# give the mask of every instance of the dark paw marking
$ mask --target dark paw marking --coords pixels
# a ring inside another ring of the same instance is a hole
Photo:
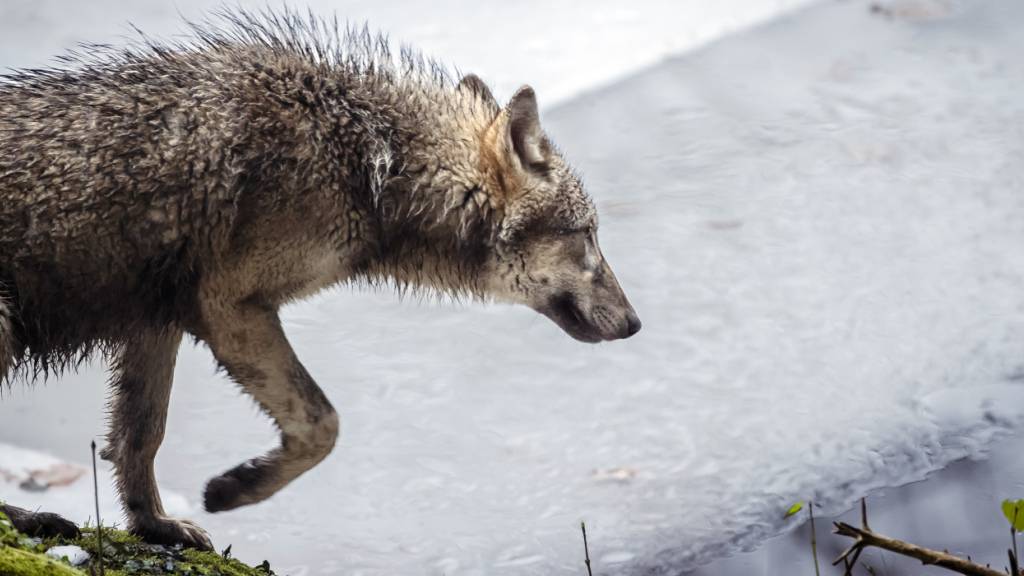
[[[207,485],[204,495],[204,507],[209,512],[219,512],[234,509],[248,502],[243,497],[250,492],[267,478],[267,465],[259,460],[250,460],[211,480]]]
[[[79,528],[72,522],[56,514],[40,512],[15,511],[7,510],[7,514],[14,528],[23,534],[34,537],[47,538],[56,537],[75,538],[80,535]]]

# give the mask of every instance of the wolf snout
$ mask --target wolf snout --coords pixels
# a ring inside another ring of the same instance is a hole
[[[626,339],[631,337],[640,331],[642,324],[638,316],[631,307],[621,308],[611,308],[599,306],[592,310],[592,319],[594,323],[594,328],[600,335],[600,340],[607,341]]]
[[[626,316],[626,321],[625,332],[623,338],[628,338],[634,335],[640,331],[642,327],[642,323],[638,316],[634,311],[630,310]]]

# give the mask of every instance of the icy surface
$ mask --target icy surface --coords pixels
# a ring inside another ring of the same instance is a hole
[[[222,515],[191,514],[243,560],[263,560],[290,574],[580,574],[579,519],[587,520],[594,560],[604,572],[674,574],[720,555],[750,548],[786,528],[780,515],[792,501],[812,498],[834,512],[874,488],[904,483],[983,448],[1024,416],[1024,65],[1023,5],[992,1],[914,3],[928,10],[872,13],[865,2],[826,3],[671,61],[546,112],[548,130],[585,174],[602,216],[602,246],[646,325],[635,339],[601,346],[578,345],[533,312],[511,308],[424,304],[341,290],[286,310],[286,326],[300,355],[342,413],[343,437],[330,459],[267,503]],[[157,463],[163,487],[198,498],[206,479],[273,443],[270,427],[213,369],[207,352],[189,348],[181,355],[167,438]],[[77,378],[9,396],[0,407],[0,435],[11,442],[85,455],[84,437],[100,433],[102,373],[91,369]]]
[[[1004,566],[1009,540],[1000,504],[1004,499],[1024,493],[1024,464],[1020,457],[1024,447],[1024,438],[1020,434],[999,441],[983,458],[971,458],[956,462],[931,475],[927,480],[873,492],[867,501],[870,526],[876,531],[937,550],[945,550],[962,557],[971,556],[977,563]],[[717,560],[692,572],[687,576],[748,576],[752,574],[785,575],[814,574],[814,562],[809,548],[810,528],[805,512],[787,522],[800,528],[766,542],[756,550]],[[827,534],[826,527],[839,520],[858,526],[861,522],[859,505],[837,517],[823,517],[820,510],[816,512],[817,543],[820,560],[837,558],[851,543],[848,538]],[[924,567],[916,560],[877,550],[869,550],[860,556],[859,564],[875,567],[878,573],[897,575],[942,574],[942,569]]]

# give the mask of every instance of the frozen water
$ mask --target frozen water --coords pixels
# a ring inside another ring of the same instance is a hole
[[[243,560],[264,559],[289,574],[579,574],[581,554],[578,521],[587,520],[595,563],[609,573],[678,573],[717,556],[752,548],[785,528],[781,515],[792,501],[812,499],[835,513],[872,489],[909,482],[964,456],[977,454],[1024,417],[1024,100],[1024,37],[1017,33],[1024,6],[1004,0],[934,3],[926,13],[871,13],[866,2],[828,2],[667,62],[546,111],[548,130],[585,174],[602,216],[602,246],[644,321],[644,332],[625,342],[589,347],[571,341],[549,322],[524,309],[395,301],[394,296],[340,290],[286,310],[286,326],[300,355],[342,413],[343,438],[330,458],[269,502],[223,515],[191,514]],[[206,479],[274,442],[269,425],[214,371],[206,351],[188,348],[180,360],[168,436],[157,463],[163,487],[197,497]],[[0,406],[0,431],[8,442],[84,455],[87,436],[100,434],[102,374],[90,369],[76,379],[16,393]]]
[[[867,502],[871,528],[878,532],[910,542],[965,557],[970,556],[976,562],[1002,566],[1006,564],[1006,552],[1010,541],[1000,504],[1006,497],[1015,498],[1024,492],[1024,464],[1020,458],[1024,440],[1019,434],[997,442],[984,459],[971,458],[956,462],[937,472],[924,481],[872,493]],[[804,522],[798,529],[768,541],[757,550],[714,561],[694,571],[688,576],[748,576],[752,574],[814,574],[814,568],[810,545],[811,535],[805,512],[787,522],[795,525]],[[816,534],[819,560],[833,560],[851,544],[848,538],[828,534],[833,521],[843,521],[857,526],[861,522],[859,505],[852,510],[833,518],[821,516],[821,511],[816,512]],[[872,566],[881,574],[938,574],[940,569],[922,567],[919,561],[876,550],[867,550],[857,563]]]

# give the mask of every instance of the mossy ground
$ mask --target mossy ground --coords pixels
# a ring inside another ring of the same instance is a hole
[[[266,576],[274,575],[266,561],[261,566],[251,567],[224,554],[146,544],[125,531],[103,528],[103,567],[107,576],[138,576],[167,575],[196,576]],[[95,529],[84,528],[80,537],[72,540],[56,539],[41,540],[25,536],[17,532],[6,517],[0,512],[0,576],[84,576],[91,573],[99,575],[98,541]],[[76,545],[89,552],[91,559],[88,565],[76,568],[45,556],[45,550],[58,545]]]

